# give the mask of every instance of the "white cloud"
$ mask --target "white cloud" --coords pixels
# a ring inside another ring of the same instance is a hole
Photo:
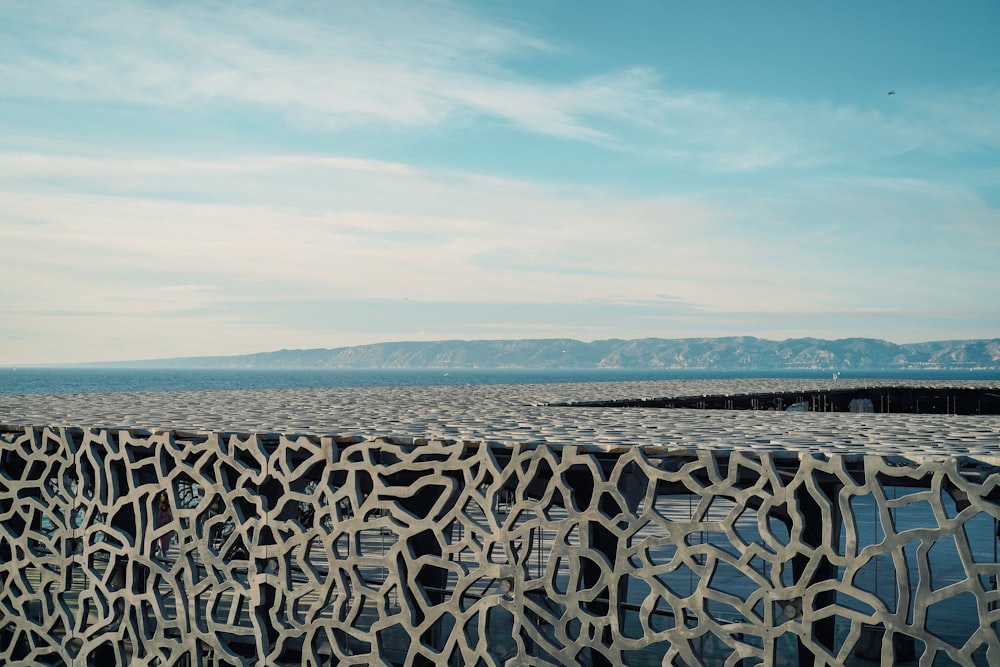
[[[216,100],[252,104],[312,115],[313,120],[333,126],[378,121],[403,124],[438,123],[470,89],[479,90],[475,104],[495,112],[487,82],[503,73],[497,61],[512,53],[547,49],[542,41],[484,21],[447,4],[383,3],[365,6],[327,3],[314,7],[310,15],[291,17],[254,8],[194,4],[165,6],[144,3],[64,3],[59,8],[23,6],[5,13],[29,36],[8,46],[7,64],[0,67],[11,92],[61,99],[92,99],[175,106]],[[51,47],[46,52],[31,48],[37,40]]]
[[[427,127],[477,116],[502,119],[529,132],[647,154],[716,171],[740,171],[862,162],[919,148],[939,152],[968,150],[969,142],[995,147],[1000,143],[996,118],[1000,110],[1000,92],[981,88],[970,91],[907,91],[907,95],[858,108],[821,100],[792,101],[674,88],[647,64],[565,80],[545,80],[516,73],[508,65],[518,57],[565,57],[541,38],[443,2],[417,6],[404,3],[365,5],[324,3],[286,15],[269,8],[232,5],[117,3],[7,5],[0,13],[7,25],[0,67],[7,94],[75,101],[121,102],[160,107],[246,106],[285,113],[288,118],[330,131],[352,127]]]
[[[46,308],[64,308],[66,299],[94,308],[111,293],[120,309],[152,304],[147,290],[180,284],[220,285],[219,299],[254,298],[259,290],[273,298],[312,296],[391,299],[405,296],[442,301],[571,301],[660,291],[663,277],[697,274],[690,249],[719,212],[695,200],[671,199],[635,204],[591,196],[585,189],[566,192],[515,182],[360,164],[349,161],[282,158],[261,163],[232,183],[229,163],[147,162],[91,158],[81,161],[0,155],[0,174],[13,174],[25,164],[32,164],[31,176],[12,189],[0,189],[0,201],[9,222],[0,232],[3,242],[15,257],[10,267],[23,275],[35,299]],[[133,173],[152,175],[167,192],[195,186],[219,198],[219,202],[181,201],[134,192]],[[286,202],[302,194],[303,205],[295,207],[258,198],[241,204],[244,192],[269,192],[265,184],[276,179],[289,184],[279,197]],[[349,182],[350,204],[345,206],[340,190],[324,195],[302,177],[319,171],[324,182]],[[68,271],[87,296],[58,290]],[[53,191],[46,185],[54,180],[63,184]]]
[[[970,291],[962,282],[979,264],[983,277],[994,271],[997,213],[965,189],[910,181],[876,179],[803,184],[788,181],[768,190],[729,191],[724,206],[698,197],[668,197],[638,201],[594,189],[548,188],[520,182],[333,158],[218,159],[200,164],[170,160],[72,159],[0,154],[0,173],[10,176],[30,164],[30,178],[0,192],[7,221],[0,234],[12,257],[10,264],[45,308],[68,308],[71,301],[92,309],[113,293],[117,309],[148,308],[163,302],[148,291],[181,284],[219,286],[203,298],[225,300],[314,297],[394,299],[405,297],[448,302],[567,302],[651,297],[664,291],[706,311],[816,311],[853,305],[918,304],[929,296],[970,307],[988,296],[989,284]],[[132,173],[154,175],[164,191],[186,190],[216,197],[216,201],[181,201],[132,191]],[[315,182],[347,184],[330,192],[316,187]],[[947,275],[955,261],[963,262],[964,275]],[[947,224],[947,212],[961,211],[961,223]],[[283,182],[280,194],[272,194],[268,182]],[[53,192],[45,185],[55,180],[65,184]],[[876,208],[880,224],[864,214]],[[67,293],[61,286],[69,277],[73,288]]]

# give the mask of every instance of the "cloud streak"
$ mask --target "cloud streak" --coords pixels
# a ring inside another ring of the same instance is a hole
[[[210,105],[224,111],[234,105],[279,113],[294,122],[320,130],[422,128],[466,123],[477,117],[499,119],[530,133],[692,164],[711,171],[731,172],[850,163],[924,149],[936,155],[967,149],[969,140],[994,149],[1000,146],[1000,134],[991,120],[1000,114],[1000,97],[994,89],[979,89],[957,96],[932,90],[910,91],[916,101],[890,100],[893,105],[841,106],[821,99],[794,101],[674,88],[653,68],[643,65],[584,76],[574,81],[553,81],[518,73],[513,66],[519,59],[560,59],[561,51],[543,39],[442,2],[419,7],[391,2],[371,7],[330,3],[314,6],[310,15],[290,18],[256,7],[194,4],[66,3],[57,8],[21,4],[6,8],[8,38],[0,73],[11,94],[75,101],[111,102],[182,109]]]
[[[920,302],[920,294],[957,289],[964,278],[944,275],[958,263],[988,275],[997,249],[997,213],[969,191],[917,181],[865,179],[792,189],[787,182],[763,200],[760,188],[730,195],[726,206],[693,196],[634,200],[586,189],[543,188],[531,184],[353,160],[293,158],[215,160],[195,165],[188,161],[82,160],[27,155],[0,155],[0,173],[10,178],[32,164],[31,174],[14,189],[0,189],[0,201],[10,222],[0,234],[10,249],[46,248],[50,267],[102,259],[99,268],[87,270],[112,280],[125,268],[152,274],[151,284],[227,284],[237,295],[241,285],[267,284],[276,297],[308,294],[360,298],[417,296],[436,301],[529,302],[652,296],[665,290],[703,308],[715,310],[824,308],[837,305],[841,285],[888,273],[864,300],[876,304]],[[164,192],[188,191],[217,199],[186,201],[137,193],[132,174],[154,175]],[[299,202],[295,206],[248,196],[275,181],[286,183],[280,200]],[[341,192],[316,193],[315,181],[345,183],[356,194],[346,206]],[[865,212],[877,208],[897,222],[873,227]],[[961,210],[965,226],[939,226],[941,214]],[[934,241],[932,252],[909,243],[914,235]],[[934,282],[923,279],[931,270],[943,273]],[[36,272],[34,258],[19,269]],[[918,292],[906,283],[929,282]],[[769,219],[767,227],[749,221]],[[58,194],[47,187],[58,182]]]

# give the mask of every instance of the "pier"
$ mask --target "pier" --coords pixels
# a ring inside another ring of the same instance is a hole
[[[579,407],[618,407],[677,408],[729,410],[781,410],[823,412],[863,412],[927,414],[1000,415],[1000,392],[989,387],[957,387],[911,384],[905,385],[891,385],[828,387],[820,389],[791,391],[784,390],[756,391],[734,394],[719,394],[630,399],[595,400],[561,404]]]
[[[851,406],[843,387],[780,380],[697,385],[687,382],[401,388],[0,397],[0,518],[0,663],[48,665],[748,665],[995,664],[1000,661],[997,521],[1000,517],[1000,416],[965,410],[970,401],[948,398],[952,411],[885,411],[869,410],[811,409],[818,404]],[[707,401],[755,394],[773,402],[768,410],[678,405],[696,394]],[[971,389],[989,395],[997,386],[928,386],[913,392],[925,406]],[[166,520],[157,513],[158,497],[165,491],[171,512]]]

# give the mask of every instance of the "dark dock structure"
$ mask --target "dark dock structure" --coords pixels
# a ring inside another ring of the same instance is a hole
[[[860,386],[830,387],[808,391],[769,391],[735,394],[673,396],[658,398],[584,401],[568,404],[578,407],[625,407],[710,409],[723,410],[782,410],[824,412],[864,412],[926,414],[1000,415],[1000,391],[987,387],[964,387],[901,385],[880,385],[876,386]]]

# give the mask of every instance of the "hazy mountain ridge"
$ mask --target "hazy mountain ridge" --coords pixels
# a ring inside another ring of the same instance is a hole
[[[412,342],[393,342],[327,349],[282,350],[244,355],[165,359],[101,364],[122,367],[193,368],[313,368],[385,368],[409,369],[424,368],[531,368],[554,369],[587,368],[638,368],[747,370],[812,369],[1000,369],[1000,339],[940,341],[900,345],[879,339],[853,338],[834,340],[803,338],[775,341],[751,337],[714,338],[603,340],[587,343],[571,339],[495,340]]]

